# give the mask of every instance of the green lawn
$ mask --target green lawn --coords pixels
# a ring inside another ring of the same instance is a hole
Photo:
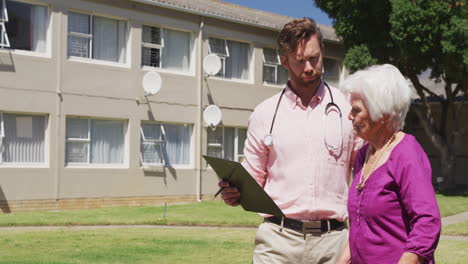
[[[240,207],[230,207],[219,201],[204,202],[188,204],[168,205],[166,209],[162,206],[122,207],[79,210],[52,212],[21,212],[6,214],[0,214],[0,226],[24,226],[33,225],[37,226],[50,225],[116,225],[121,224],[126,225],[130,224],[187,225],[204,225],[227,226],[256,226],[263,220],[255,213],[245,211]]]
[[[229,263],[237,264],[249,263],[251,259],[255,230],[219,229],[199,229],[193,228],[189,229],[161,228],[109,228],[109,229],[73,230],[68,229],[31,231],[25,230],[0,230],[0,263],[11,264],[38,264],[42,263],[53,264],[126,264],[130,263],[135,264],[157,263],[162,264]]]
[[[207,201],[199,203],[170,205],[165,208],[161,206],[125,207],[63,211],[57,212],[21,212],[5,214],[0,214],[0,226],[52,225],[84,225],[141,224],[196,225],[235,226],[256,226],[263,220],[257,214],[245,211],[240,207],[230,207],[219,201]],[[442,216],[450,215],[466,211],[468,211],[468,197],[454,196],[447,196],[437,195],[437,197]]]
[[[456,224],[454,224],[442,227],[442,234],[447,235],[461,235],[468,236],[468,221],[466,221]]]
[[[465,211],[468,211],[468,197],[458,196],[445,196],[438,194],[436,196],[441,214],[442,218],[443,217],[456,214],[461,213]]]
[[[197,228],[133,227],[120,227],[118,228],[90,229],[75,229],[65,228],[48,230],[38,229],[0,229],[0,263],[17,264],[56,264],[95,263],[100,264],[109,263],[133,263],[137,264],[156,263],[164,264],[229,263],[250,263],[255,233],[255,229]],[[263,220],[257,214],[243,211],[241,207],[230,207],[219,201],[209,201],[199,203],[162,206],[127,207],[49,212],[24,212],[0,214],[0,226],[31,226],[76,225],[127,225],[131,224],[172,225],[248,226],[256,226]],[[456,264],[466,263],[468,242],[441,240],[436,255],[438,263]],[[457,213],[468,210],[468,198],[457,196],[448,197],[437,195],[438,202],[443,216]],[[444,227],[444,234],[467,234],[467,222]]]
[[[154,263],[163,264],[195,264],[228,263],[237,264],[250,263],[255,233],[255,229],[235,229],[217,228],[213,229],[195,228],[130,227],[126,228],[117,228],[91,229],[75,229],[63,228],[56,230],[10,230],[0,229],[0,263],[9,264],[109,264],[150,264]],[[464,264],[468,258],[468,242],[441,240],[436,253],[437,263],[448,264]]]
[[[435,253],[435,257],[436,263],[441,264],[466,264],[468,257],[468,252],[467,250],[468,246],[468,242],[464,241],[457,241],[441,240]]]

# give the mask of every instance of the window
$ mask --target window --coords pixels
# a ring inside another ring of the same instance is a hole
[[[190,67],[191,33],[173,30],[158,27],[146,26],[144,25],[142,29],[142,66],[147,66],[180,71],[188,72]]]
[[[244,156],[243,152],[247,129],[243,128],[223,127],[218,127],[214,130],[209,128],[207,131],[208,135],[208,139],[207,154],[209,156],[238,161],[242,161]]]
[[[143,165],[163,165],[167,166],[178,165],[191,165],[191,137],[193,129],[192,125],[179,125],[171,124],[149,123],[142,123],[141,128],[141,161]]]
[[[239,79],[249,79],[249,68],[251,53],[250,44],[244,43],[229,40],[214,38],[209,38],[209,53],[217,54],[220,57],[222,66],[220,72],[216,76],[228,78]]]
[[[65,163],[70,164],[120,164],[124,163],[125,136],[126,122],[119,120],[110,120],[79,118],[67,118],[66,123],[66,152]]]
[[[2,44],[9,42],[9,48],[14,49],[31,51],[44,53],[46,50],[46,41],[48,22],[48,8],[45,6],[15,1],[7,0],[3,9],[2,17],[5,22],[3,27],[1,36]]]
[[[265,83],[279,85],[285,85],[289,77],[288,72],[285,67],[281,65],[279,53],[277,49],[268,48],[264,48],[263,51],[263,80]]]
[[[4,0],[0,0],[0,48],[9,48],[10,46],[8,36],[6,33],[5,22],[8,22],[8,14],[6,8],[6,1]]]
[[[45,163],[45,133],[47,125],[47,117],[43,115],[12,114],[8,113],[0,113],[0,163]]]
[[[325,81],[331,81],[331,82],[339,80],[340,70],[340,65],[339,61],[332,59],[328,58],[324,58],[323,60],[323,64],[324,70],[323,77]]]
[[[68,12],[68,56],[88,58],[123,63],[125,64],[127,32],[127,25],[126,21],[119,20],[86,14],[73,12]]]

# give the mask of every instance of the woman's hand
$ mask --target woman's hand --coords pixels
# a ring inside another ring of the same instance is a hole
[[[420,264],[424,263],[424,258],[414,253],[408,252],[404,252],[401,257],[398,263],[399,264]]]

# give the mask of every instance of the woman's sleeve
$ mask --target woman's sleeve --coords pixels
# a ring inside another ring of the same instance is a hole
[[[409,151],[403,151],[396,165],[396,169],[395,179],[399,187],[399,194],[402,205],[405,212],[405,219],[409,219],[409,234],[404,251],[414,253],[424,257],[428,260],[433,259],[433,255],[438,243],[441,227],[441,221],[440,214],[432,184],[432,170],[427,156],[421,146],[414,139],[414,146],[410,146]]]

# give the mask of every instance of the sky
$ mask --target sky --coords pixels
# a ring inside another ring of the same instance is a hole
[[[240,5],[252,8],[270,12],[288,16],[300,18],[305,17],[309,17],[313,18],[317,22],[321,24],[332,26],[332,22],[328,15],[321,10],[315,6],[314,0],[220,0],[222,1]]]

